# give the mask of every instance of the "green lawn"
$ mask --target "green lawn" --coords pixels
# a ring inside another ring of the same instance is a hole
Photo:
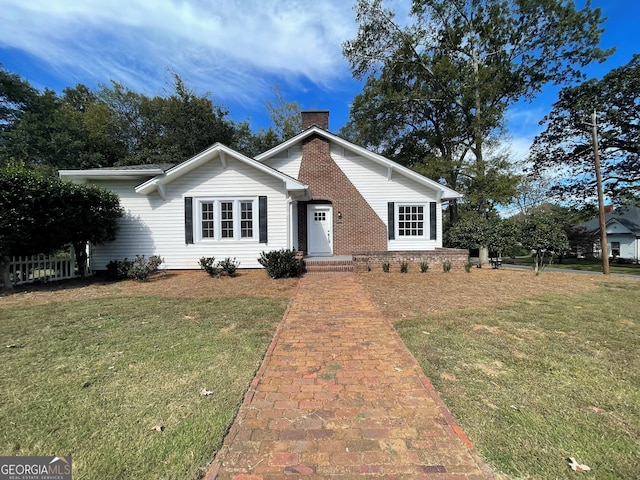
[[[628,283],[605,283],[595,291],[584,295],[535,297],[492,310],[469,310],[437,315],[421,320],[405,320],[396,324],[399,333],[460,423],[493,468],[512,477],[543,479],[580,477],[568,468],[565,459],[572,456],[593,470],[581,478],[614,479],[640,479],[640,285]]]
[[[597,272],[602,272],[602,263],[600,259],[592,259],[564,258],[561,264],[558,259],[554,259],[552,264],[548,265],[545,259],[545,267],[577,270]],[[611,261],[609,266],[610,268],[610,273],[615,273],[636,275],[640,275],[640,265],[636,264],[630,264],[618,263]],[[503,264],[525,265],[533,268],[534,262],[532,256],[524,256],[522,257],[509,258],[507,257],[503,258]]]
[[[79,302],[62,302],[38,306],[0,308],[0,455],[73,455],[74,479],[138,478],[190,479],[211,460],[234,416],[287,304],[287,298],[246,298],[171,299],[162,297],[111,297]],[[199,395],[202,388],[214,392],[209,396]],[[164,431],[153,430],[160,424]]]

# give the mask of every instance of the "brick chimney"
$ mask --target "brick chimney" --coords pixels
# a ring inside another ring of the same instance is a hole
[[[387,229],[384,223],[336,163],[331,153],[331,142],[322,134],[313,134],[302,141],[302,156],[298,179],[308,185],[312,198],[311,203],[330,203],[334,209],[333,224],[334,255],[348,255],[359,252],[384,251],[387,247]],[[302,125],[305,130],[315,125],[327,131],[329,111],[302,111]],[[298,209],[298,239],[301,250],[306,251],[308,247],[307,230],[307,202],[300,202]]]
[[[314,125],[325,130],[328,130],[329,112],[328,110],[315,110],[311,111],[301,111],[302,121],[302,129],[305,130]]]

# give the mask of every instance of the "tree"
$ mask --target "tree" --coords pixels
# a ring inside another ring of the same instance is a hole
[[[62,218],[65,206],[58,193],[59,181],[52,177],[44,176],[27,169],[22,165],[12,163],[0,171],[0,268],[2,272],[1,279],[5,289],[10,288],[9,267],[10,256],[48,253],[59,248],[67,242],[62,227],[63,223]]]
[[[211,145],[218,142],[234,147],[236,141],[237,127],[228,117],[229,111],[215,104],[208,97],[197,95],[195,91],[187,87],[182,78],[177,74],[173,72],[173,92],[167,97],[155,97],[152,101],[157,102],[162,126],[162,150],[169,154],[169,161],[178,162],[183,161],[202,151]]]
[[[286,101],[279,86],[277,84],[272,90],[275,98],[275,102],[268,100],[266,102],[266,107],[275,132],[281,141],[286,141],[301,132],[302,124],[299,104],[295,101],[291,102]]]
[[[5,289],[10,288],[9,273],[9,261],[11,256],[50,253],[72,243],[81,268],[86,264],[86,242],[100,243],[113,239],[117,225],[117,220],[122,214],[117,195],[94,187],[67,183],[56,177],[44,175],[27,168],[24,164],[12,163],[0,170],[0,263],[1,279]]]
[[[551,112],[542,120],[546,125],[545,131],[536,137],[532,149],[535,173],[550,172],[555,173],[556,181],[552,192],[557,196],[568,201],[582,201],[595,198],[595,171],[593,160],[591,114],[596,110],[598,119],[598,139],[604,189],[615,199],[637,197],[640,191],[640,54],[635,54],[628,64],[610,71],[600,80],[592,79],[580,85],[562,89],[559,94],[559,100],[554,104]]]
[[[18,75],[5,70],[0,63],[0,132],[3,132],[17,121],[33,99],[37,95],[37,91],[27,82]]]
[[[488,219],[474,215],[472,216],[466,216],[451,227],[448,233],[448,242],[453,246],[472,249],[478,249],[483,247],[487,247],[491,259],[499,257],[514,246],[517,242],[517,230],[515,225],[510,219],[503,219],[497,216],[493,216]],[[480,259],[479,267],[482,267],[482,259]]]
[[[149,97],[133,91],[121,83],[112,81],[110,86],[103,85],[97,94],[98,99],[106,105],[113,137],[123,146],[123,154],[117,163],[121,165],[163,163],[179,163],[200,152],[215,143],[219,142],[234,148],[240,128],[228,118],[229,111],[214,104],[209,98],[197,94],[187,86],[180,76],[174,73],[172,91],[169,95]]]
[[[410,165],[424,163],[427,168],[455,189],[463,178],[468,191],[473,192],[476,213],[487,218],[491,199],[503,202],[513,184],[513,176],[500,165],[492,171],[492,158],[486,154],[487,145],[501,132],[507,107],[522,99],[531,99],[548,83],[567,83],[582,77],[581,68],[594,60],[603,60],[609,53],[598,48],[601,19],[599,9],[591,9],[589,0],[583,10],[577,10],[572,2],[551,0],[414,0],[407,19],[396,21],[394,13],[382,7],[382,0],[358,0],[355,9],[359,28],[356,38],[345,43],[342,50],[357,78],[367,78],[364,93],[355,99],[349,133],[358,135],[396,157],[405,156]]]
[[[73,247],[79,272],[83,275],[86,270],[88,244],[102,244],[106,242],[115,240],[118,227],[118,219],[123,216],[123,210],[120,206],[118,194],[96,186],[75,184],[70,182],[61,182],[60,194],[65,200],[67,207],[64,213],[64,231],[68,241]]]
[[[275,101],[267,100],[266,107],[272,125],[265,129],[260,128],[257,132],[252,133],[250,127],[249,122],[241,122],[237,124],[236,138],[234,146],[237,150],[250,157],[254,157],[271,149],[298,134],[302,128],[302,124],[300,112],[300,108],[297,102],[286,102],[279,86],[277,84],[272,91],[275,97]]]
[[[519,225],[519,234],[518,238],[523,247],[531,251],[534,259],[534,269],[537,275],[543,267],[546,258],[550,262],[553,257],[554,253],[558,253],[567,247],[567,237],[561,225],[557,224],[552,216],[546,216],[538,214],[526,217]]]

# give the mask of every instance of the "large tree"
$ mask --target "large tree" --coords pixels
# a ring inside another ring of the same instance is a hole
[[[117,219],[123,214],[117,195],[96,187],[72,184],[53,176],[44,175],[16,162],[11,162],[4,168],[0,169],[0,281],[6,289],[12,287],[9,278],[9,261],[11,256],[40,254],[53,252],[71,243],[74,247],[81,274],[86,261],[86,242],[102,243],[113,239],[117,228]]]
[[[37,95],[37,91],[26,81],[19,76],[4,69],[0,63],[0,132],[11,126],[17,121],[33,99]]]
[[[63,220],[65,237],[72,246],[75,254],[78,270],[82,276],[86,270],[88,244],[101,244],[115,240],[118,227],[118,220],[124,213],[117,194],[97,186],[76,184],[69,182],[59,182],[59,195],[64,199],[66,207]]]
[[[393,12],[383,7],[382,0],[358,0],[355,9],[359,28],[356,38],[345,43],[343,50],[356,78],[367,78],[364,92],[355,99],[350,126],[345,131],[372,145],[376,145],[393,158],[404,158],[409,165],[423,164],[427,172],[465,193],[473,192],[476,214],[486,218],[491,201],[506,201],[515,180],[499,161],[487,154],[487,147],[502,130],[506,109],[517,101],[533,98],[546,83],[566,83],[581,78],[581,68],[594,60],[603,60],[608,54],[598,47],[602,21],[599,9],[591,9],[589,0],[583,10],[577,10],[573,2],[558,0],[415,0],[407,17],[397,20]]]
[[[561,90],[558,99],[549,115],[543,119],[547,129],[535,139],[532,149],[535,172],[552,172],[556,179],[552,193],[566,200],[582,202],[586,199],[594,199],[596,192],[591,118],[592,112],[597,112],[597,127],[599,150],[605,191],[618,202],[626,197],[637,197],[640,193],[640,54],[635,54],[628,64],[610,71],[600,80],[593,79],[574,87],[568,87]]]

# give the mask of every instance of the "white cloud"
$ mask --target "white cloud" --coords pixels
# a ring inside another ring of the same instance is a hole
[[[108,2],[101,0],[3,0],[3,27],[0,31],[0,46],[20,49],[46,62],[67,78],[93,78],[99,82],[111,78],[122,82],[135,90],[150,93],[159,92],[166,83],[168,67],[177,72],[191,84],[197,84],[203,91],[211,91],[214,96],[250,102],[255,95],[269,90],[274,83],[292,83],[310,81],[326,89],[339,80],[350,76],[348,66],[341,53],[341,43],[355,34],[356,28],[350,2],[335,0],[312,2],[301,0],[262,1],[258,0],[112,0]]]

